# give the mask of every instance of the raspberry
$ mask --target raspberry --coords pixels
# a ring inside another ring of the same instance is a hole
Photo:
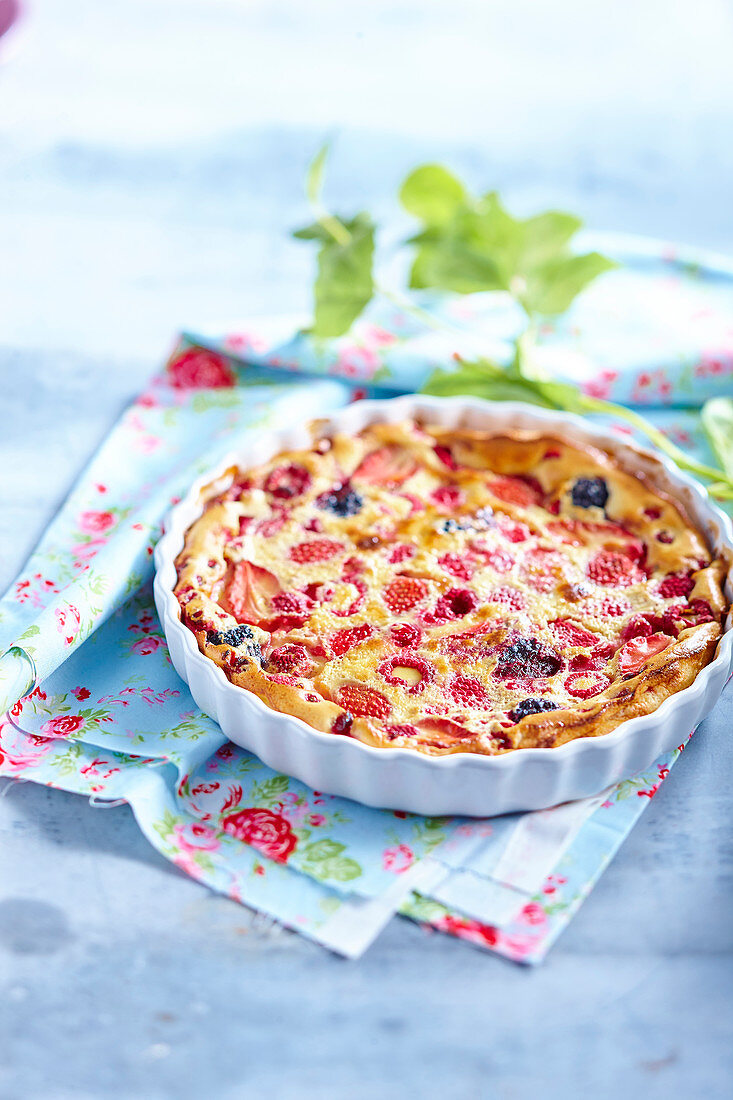
[[[546,593],[556,589],[558,581],[562,575],[562,558],[557,552],[552,550],[537,547],[528,551],[521,562],[521,568],[522,574],[527,583],[537,591]]]
[[[420,733],[415,726],[408,724],[403,724],[399,725],[389,725],[384,728],[384,732],[390,741],[400,737],[412,737],[416,736]]]
[[[353,717],[350,713],[346,712],[337,716],[334,720],[331,726],[331,732],[338,735],[350,736],[351,729],[353,724]]]
[[[475,593],[468,589],[453,588],[449,590],[438,600],[434,611],[431,616],[432,621],[439,622],[463,617],[475,609],[478,604],[478,598]]]
[[[319,495],[315,501],[317,507],[331,512],[340,517],[347,517],[357,514],[363,506],[363,497],[349,486],[347,481],[336,486],[332,489]]]
[[[307,490],[311,483],[311,477],[309,473],[304,467],[293,464],[291,465],[278,467],[269,473],[264,482],[264,490],[277,499],[287,500],[301,495]]]
[[[563,666],[563,661],[555,651],[535,638],[520,638],[500,653],[493,675],[498,678],[515,677],[522,679],[542,678],[556,674]]]
[[[438,558],[438,564],[450,574],[459,579],[467,581],[470,580],[474,573],[476,562],[472,554],[462,554],[455,552],[449,552]]]
[[[393,625],[390,629],[390,636],[392,641],[397,645],[403,647],[414,646],[418,644],[422,636],[422,632],[419,627],[408,623],[400,623]]]
[[[323,532],[323,525],[321,521],[318,517],[312,517],[303,524],[303,529],[311,533],[317,533],[319,534]]]
[[[620,587],[628,587],[638,582],[644,576],[633,562],[625,555],[611,550],[601,550],[589,561],[586,571],[588,577],[598,585]]]
[[[680,618],[682,618],[687,625],[699,625],[707,622],[716,621],[716,617],[706,600],[700,599],[693,599],[688,605],[679,612]]]
[[[544,495],[541,485],[533,478],[505,476],[489,482],[488,488],[492,495],[506,503],[514,504],[521,507],[527,507],[540,503]]]
[[[365,623],[353,627],[340,630],[333,634],[330,639],[330,646],[332,651],[335,656],[342,656],[352,648],[373,635],[373,630],[370,624]]]
[[[428,594],[428,587],[425,581],[415,578],[403,576],[398,576],[387,586],[383,595],[384,602],[394,614],[399,614],[412,608]]]
[[[561,646],[584,647],[594,645],[598,640],[597,636],[569,619],[561,619],[548,623]]]
[[[636,637],[627,642],[619,652],[619,670],[626,677],[636,675],[650,657],[664,650],[673,642],[673,638],[663,633],[657,633],[644,637]]]
[[[414,546],[406,544],[397,544],[391,551],[388,557],[388,561],[392,564],[397,564],[414,556],[416,551]]]
[[[357,576],[352,575],[346,582],[356,589],[356,595],[351,604],[344,609],[331,608],[333,614],[339,617],[349,617],[355,614],[362,609],[366,598],[367,588],[366,583]]]
[[[302,627],[308,620],[314,607],[314,600],[301,593],[285,592],[274,595],[271,602],[273,608],[281,613],[268,621],[268,625],[271,630],[288,630]]]
[[[644,509],[644,515],[651,520],[655,520],[660,518],[662,513],[660,509],[655,507],[649,507]]]
[[[389,684],[407,689],[409,694],[420,694],[434,677],[434,668],[418,654],[412,653],[405,653],[390,657],[382,661],[377,668],[377,672],[382,675]],[[396,675],[394,669],[410,668],[415,670],[421,678],[411,685],[404,678]]]
[[[619,617],[624,615],[631,611],[631,604],[623,598],[604,597],[604,598],[587,604],[585,609],[587,614],[602,618],[609,617]]]
[[[345,549],[341,543],[327,539],[319,539],[294,545],[290,548],[289,557],[293,561],[301,564],[323,562],[328,560]]]
[[[391,711],[391,705],[386,697],[380,693],[361,684],[352,684],[341,687],[338,693],[338,702],[353,716],[373,717],[377,719],[385,719]]]
[[[363,573],[365,569],[365,562],[356,556],[352,556],[344,561],[342,568],[342,577],[345,581],[353,583],[355,577]]]
[[[310,669],[311,665],[307,652],[304,646],[296,644],[285,644],[273,650],[269,656],[268,663],[281,672],[296,675],[303,675]]]
[[[580,478],[576,480],[572,488],[571,497],[573,505],[586,509],[592,507],[605,508],[609,495],[608,487],[604,479],[600,477]]]
[[[524,595],[516,589],[508,587],[497,587],[490,592],[487,596],[487,602],[496,602],[501,603],[516,611],[520,611],[526,607],[526,601]]]
[[[694,580],[688,574],[682,573],[673,573],[666,576],[659,586],[659,593],[663,598],[683,597],[686,599],[690,594],[695,584]]]
[[[513,710],[509,712],[509,717],[516,723],[529,715],[558,709],[558,705],[549,699],[535,698],[528,698],[521,701]]]
[[[456,486],[450,485],[437,487],[431,494],[431,500],[441,509],[450,512],[454,511],[463,505],[465,498],[464,492]]]
[[[460,674],[452,676],[447,686],[447,691],[459,705],[470,707],[486,707],[490,702],[489,695],[480,681],[473,677]]]
[[[417,470],[417,464],[411,454],[397,445],[387,445],[365,456],[361,463],[352,476],[368,483],[399,485],[408,479]]]
[[[515,522],[504,516],[499,516],[497,519],[497,524],[502,535],[507,538],[510,542],[515,543],[526,541],[530,537],[531,533],[530,529],[526,524],[519,522]]]
[[[675,613],[671,607],[661,616],[650,614],[641,614],[633,616],[623,627],[621,633],[621,641],[626,642],[634,638],[647,637],[659,632],[675,636],[679,633],[675,623]]]
[[[265,537],[271,537],[278,533],[284,527],[288,517],[285,509],[280,506],[273,506],[273,511],[271,516],[257,522],[256,527],[257,533]]]
[[[491,568],[495,571],[502,574],[509,572],[515,563],[515,558],[505,550],[499,548],[495,549],[484,547],[479,542],[473,542],[470,544],[473,552],[481,557],[487,566]]]
[[[603,691],[611,682],[608,677],[598,671],[589,670],[571,673],[564,681],[564,685],[569,694],[578,699],[585,699],[593,697]]]

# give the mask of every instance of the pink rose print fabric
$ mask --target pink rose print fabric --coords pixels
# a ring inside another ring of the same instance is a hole
[[[561,808],[567,828],[552,831],[559,838],[524,876],[522,888],[506,888],[507,862],[533,815],[513,815],[490,821],[434,819],[367,808],[308,788],[226,741],[218,727],[197,706],[173,669],[151,597],[152,552],[168,507],[248,431],[322,415],[353,399],[412,391],[454,352],[501,351],[514,323],[490,297],[477,297],[438,305],[464,330],[454,339],[440,338],[390,307],[371,312],[347,338],[315,344],[286,317],[234,326],[229,332],[180,337],[168,362],[118,422],[0,604],[2,652],[16,646],[29,655],[27,694],[0,717],[0,777],[28,779],[98,799],[127,801],[151,844],[190,876],[345,955],[359,955],[395,913],[525,964],[541,961],[668,774],[683,747],[597,799]],[[650,250],[616,239],[594,242],[626,264],[597,283],[557,325],[544,326],[542,351],[547,369],[600,397],[643,405],[654,422],[691,451],[707,458],[698,418],[689,408],[733,386],[733,275],[725,268],[685,254]],[[466,562],[445,562],[460,587]],[[461,502],[448,497],[436,503],[450,514]],[[411,547],[395,550],[407,562]]]

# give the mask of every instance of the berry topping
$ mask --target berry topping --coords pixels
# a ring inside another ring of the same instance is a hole
[[[631,604],[624,598],[603,597],[602,599],[589,602],[585,606],[585,610],[586,614],[600,618],[613,617],[619,617],[624,615],[631,611]]]
[[[674,540],[675,535],[671,532],[662,530],[664,531],[657,532],[656,537],[657,541],[663,544],[671,544]]]
[[[373,628],[367,622],[353,627],[340,630],[333,634],[330,639],[330,646],[332,651],[335,656],[342,656],[352,648],[373,635]]]
[[[540,483],[533,478],[505,476],[489,482],[488,488],[492,495],[506,503],[514,504],[521,507],[527,507],[540,503],[544,496]]]
[[[479,556],[487,566],[491,568],[496,572],[503,574],[509,572],[515,564],[515,558],[505,550],[498,548],[493,548],[482,546],[480,542],[475,541],[471,543],[472,552]]]
[[[434,453],[441,463],[451,470],[456,470],[459,468],[458,464],[453,457],[451,450],[447,447],[443,445],[436,445],[434,448]]]
[[[380,663],[377,670],[389,684],[407,689],[410,694],[420,694],[434,677],[434,668],[417,653],[404,653],[389,657]]]
[[[666,576],[659,586],[659,594],[665,598],[683,597],[686,599],[690,594],[695,584],[694,580],[688,574],[682,573],[673,573]]]
[[[335,718],[331,726],[331,732],[340,735],[350,736],[352,725],[353,727],[353,717],[349,712],[344,712]]]
[[[569,694],[578,699],[585,699],[593,697],[603,691],[611,682],[608,677],[598,671],[589,670],[571,673],[564,681],[565,688]]]
[[[586,572],[589,578],[596,584],[613,587],[627,587],[639,582],[645,576],[628,556],[617,552],[605,549],[600,551],[589,561]]]
[[[493,526],[495,522],[493,509],[488,505],[477,510],[474,514],[458,519],[450,519],[446,520],[441,524],[439,529],[446,533],[454,533],[460,531],[484,531]]]
[[[477,679],[468,675],[456,674],[448,681],[447,691],[457,704],[468,707],[487,707],[490,703],[490,699],[484,685]]]
[[[520,638],[500,652],[493,676],[500,678],[515,677],[521,679],[531,679],[542,678],[554,675],[563,667],[563,660],[553,649],[535,638]]]
[[[619,670],[626,677],[632,676],[639,672],[649,658],[667,648],[675,639],[663,633],[657,633],[644,637],[634,638],[625,644],[619,653]]]
[[[226,586],[221,603],[225,610],[229,611],[238,622],[257,623],[266,617],[271,599],[280,591],[280,582],[271,572],[248,561],[241,561],[234,566]]]
[[[383,597],[385,603],[395,615],[409,610],[425,598],[428,592],[428,586],[425,581],[415,578],[403,576],[398,576],[386,587]]]
[[[338,694],[338,701],[351,715],[383,719],[387,718],[391,711],[391,705],[386,697],[377,691],[360,684],[347,684],[340,688]]]
[[[390,639],[397,645],[401,647],[408,647],[417,645],[422,636],[422,632],[420,628],[412,624],[406,623],[400,623],[393,625],[390,629]]]
[[[500,586],[492,590],[487,596],[487,602],[495,602],[503,604],[515,611],[523,610],[526,606],[526,600],[523,594],[518,590],[510,587]]]
[[[464,553],[450,552],[441,556],[438,560],[438,564],[447,572],[459,579],[467,581],[472,578],[476,565],[476,560],[474,556],[469,553]]]
[[[327,510],[340,517],[347,517],[357,514],[363,506],[363,497],[353,489],[347,481],[320,495],[315,500],[316,507]]]
[[[466,616],[478,606],[478,597],[474,592],[468,589],[453,588],[447,591],[437,602],[432,618],[436,622],[445,621]]]
[[[292,561],[302,564],[323,562],[328,560],[344,550],[343,544],[329,539],[319,539],[294,545],[290,549],[289,556]]]
[[[431,494],[431,499],[438,508],[449,512],[454,511],[464,503],[465,499],[465,495],[463,491],[456,486],[450,485],[437,487]]]
[[[296,675],[304,675],[311,669],[311,662],[304,646],[296,644],[285,644],[273,650],[268,658],[268,664],[280,672]]]
[[[604,508],[608,500],[609,494],[608,488],[604,479],[599,477],[581,478],[576,480],[572,488],[571,497],[574,506],[586,509],[591,507]]]
[[[399,725],[389,725],[384,728],[384,732],[389,740],[393,740],[399,737],[415,737],[420,733],[415,726],[408,724],[401,724]]]
[[[559,644],[564,647],[581,647],[592,646],[598,641],[598,637],[578,624],[569,619],[561,619],[550,622],[549,624]]]
[[[264,490],[276,499],[289,500],[302,495],[307,490],[311,483],[311,477],[309,473],[304,467],[294,464],[275,468],[264,480]]]
[[[388,556],[388,561],[392,564],[398,564],[413,557],[416,551],[414,546],[406,544],[398,544],[392,548]]]
[[[682,609],[679,614],[681,619],[688,625],[699,625],[708,622],[716,621],[716,616],[712,611],[709,604],[704,599],[693,599],[686,608]]]
[[[558,705],[550,700],[541,698],[526,698],[519,703],[513,710],[509,712],[509,716],[514,722],[518,722],[529,715],[558,709]]]
[[[675,613],[671,607],[661,616],[651,614],[641,614],[633,616],[623,627],[621,633],[621,642],[626,642],[634,638],[647,637],[660,632],[670,635],[676,636],[678,632],[675,622]]]
[[[271,600],[272,608],[279,613],[268,624],[269,628],[273,630],[277,629],[288,630],[302,627],[308,620],[313,610],[315,601],[306,594],[297,592],[285,592],[276,594]]]
[[[252,640],[254,636],[250,627],[245,625],[240,625],[234,628],[221,632],[209,632],[207,635],[207,641],[216,646],[227,645],[234,647],[240,646],[247,641]]]
[[[365,482],[386,485],[400,485],[417,471],[417,464],[413,457],[408,452],[396,445],[388,445],[372,452],[365,457],[352,476]]]
[[[540,547],[536,547],[527,551],[521,563],[521,572],[526,582],[537,591],[547,593],[556,588],[559,580],[563,577],[563,569],[564,563],[560,554],[553,550]]]
[[[526,524],[519,522],[515,522],[503,515],[498,517],[496,522],[501,534],[512,543],[520,543],[525,541],[530,538],[531,533],[530,529]]]

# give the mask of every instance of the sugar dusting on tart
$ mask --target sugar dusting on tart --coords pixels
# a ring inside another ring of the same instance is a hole
[[[258,468],[231,471],[225,483],[208,489],[203,515],[191,526],[177,564],[176,594],[184,623],[195,633],[201,651],[220,666],[232,682],[253,692],[274,710],[296,715],[316,729],[357,738],[374,746],[409,747],[431,754],[462,752],[496,754],[526,747],[552,747],[576,738],[605,734],[629,718],[654,711],[666,697],[688,686],[714,654],[726,605],[722,590],[724,562],[711,559],[706,543],[677,504],[603,452],[535,432],[504,435],[411,423],[374,425],[356,435],[315,436],[312,449],[280,454]]]

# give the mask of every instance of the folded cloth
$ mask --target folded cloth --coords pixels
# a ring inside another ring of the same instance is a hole
[[[396,911],[518,960],[538,962],[582,900],[671,767],[679,751],[603,796],[551,810],[486,821],[439,819],[375,810],[314,791],[265,767],[255,757],[228,743],[217,726],[200,712],[172,668],[150,595],[151,555],[163,513],[197,475],[213,465],[245,432],[321,414],[353,398],[353,381],[377,394],[410,389],[458,348],[393,312],[361,323],[350,338],[321,345],[294,331],[292,319],[240,326],[235,333],[181,338],[166,368],[123,416],[80,479],[22,573],[0,603],[0,634],[9,653],[0,663],[15,679],[6,681],[8,712],[0,724],[0,775],[22,777],[107,800],[125,799],[151,843],[192,876],[346,955],[360,955]],[[660,343],[652,339],[645,310],[674,291],[680,327],[680,300],[696,309],[681,347],[692,375],[726,393],[733,359],[732,279],[724,272],[643,254],[630,269],[598,281],[595,303],[573,338],[576,356],[603,345],[603,323],[626,324],[636,364],[645,356],[645,372],[674,379],[671,392],[633,380],[632,360],[618,361],[616,386],[683,402],[680,358],[654,359]],[[484,349],[489,336],[498,349],[510,330],[503,303],[486,298],[450,306],[466,330],[460,337]],[[705,446],[694,414],[679,409],[652,413],[675,440],[702,454]],[[707,304],[708,320],[698,329],[696,296]],[[696,349],[692,328],[716,339]],[[547,352],[569,332],[547,334]],[[319,376],[303,381],[293,371]]]

